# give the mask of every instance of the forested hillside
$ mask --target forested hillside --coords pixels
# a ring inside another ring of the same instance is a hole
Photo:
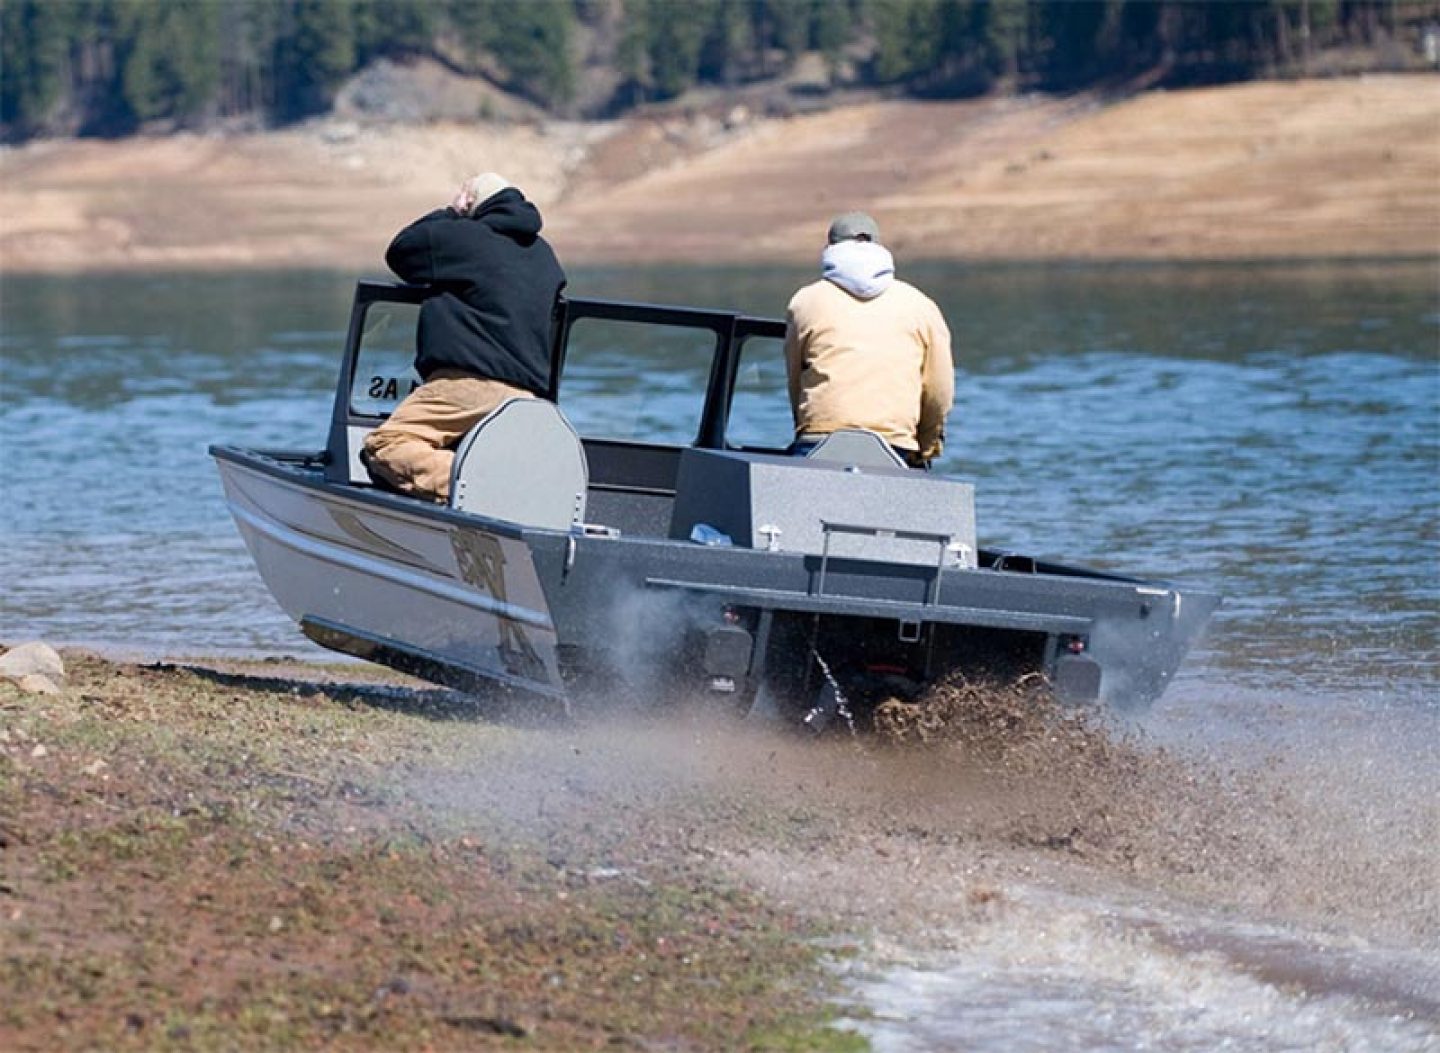
[[[1440,26],[1439,0],[842,0],[0,0],[0,133],[10,142],[43,136],[120,135],[148,129],[274,126],[324,112],[349,77],[377,60],[431,59],[515,93],[559,116],[611,116],[643,103],[675,99],[696,86],[730,87],[782,81],[807,57],[807,76],[789,89],[814,95],[841,88],[885,88],[913,95],[959,97],[997,90],[1069,90],[1141,77],[1149,84],[1189,84],[1344,71],[1433,67]]]

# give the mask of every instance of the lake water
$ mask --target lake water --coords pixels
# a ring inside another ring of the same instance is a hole
[[[1152,736],[1286,769],[1354,836],[1335,851],[1356,852],[1390,898],[1414,909],[1380,926],[1343,929],[1360,973],[1402,977],[1388,986],[1269,984],[1257,968],[1230,966],[1216,947],[1298,941],[1325,961],[1324,941],[1266,929],[1255,919],[1186,915],[1209,935],[1205,970],[1167,972],[1116,923],[1068,941],[1020,925],[1011,945],[974,948],[966,959],[881,972],[857,983],[878,1014],[865,1028],[878,1049],[943,1049],[963,1034],[970,1048],[1440,1048],[1440,945],[1433,924],[1393,922],[1440,909],[1440,824],[1434,803],[1440,784],[1440,270],[1427,263],[1111,267],[912,266],[902,272],[941,303],[955,335],[959,390],[942,469],[975,481],[981,543],[1092,565],[1210,585],[1227,597],[1206,638],[1146,725]],[[269,601],[225,509],[206,444],[320,448],[354,275],[248,273],[192,276],[7,277],[0,285],[0,584],[0,642],[39,638],[133,656],[321,655]],[[809,271],[792,267],[575,271],[572,294],[732,308],[773,317]],[[1033,908],[1047,916],[1150,917],[1171,907],[1137,905],[1115,885],[1097,899]],[[640,385],[666,396],[665,377],[621,372],[584,378],[589,386]],[[1130,971],[1100,968],[1126,948]]]

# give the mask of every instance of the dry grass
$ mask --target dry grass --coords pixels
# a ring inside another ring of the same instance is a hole
[[[121,665],[70,655],[71,685],[57,697],[29,696],[0,684],[0,1046],[8,1050],[101,1049],[454,1049],[503,1048],[854,1049],[854,1036],[828,1029],[814,928],[760,901],[683,856],[620,838],[570,840],[563,858],[478,811],[436,810],[406,790],[412,781],[483,766],[543,732],[491,722],[459,695],[388,683],[287,679],[259,667],[246,672]]]

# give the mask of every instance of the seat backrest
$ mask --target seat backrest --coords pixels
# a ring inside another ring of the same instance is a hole
[[[908,468],[905,462],[882,437],[871,431],[856,428],[852,429],[839,429],[829,434],[807,454],[808,458],[821,461],[873,468]]]
[[[579,436],[555,404],[540,398],[509,398],[467,434],[458,446],[452,470],[450,506],[455,509],[530,526],[564,531],[584,520],[589,470]]]

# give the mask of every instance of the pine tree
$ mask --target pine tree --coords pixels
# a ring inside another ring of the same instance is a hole
[[[354,70],[356,58],[354,28],[355,6],[347,0],[290,0],[287,11],[283,11],[276,66],[277,102],[283,118],[301,117],[324,110],[342,78]]]
[[[983,9],[985,14],[985,35],[992,71],[999,76],[1013,80],[1018,74],[1022,54],[1024,54],[1030,15],[1027,0],[991,0]]]
[[[491,26],[487,42],[494,53],[501,58],[511,75],[513,87],[539,102],[552,105],[563,103],[573,96],[575,64],[571,53],[575,22],[574,7],[568,3],[544,0],[525,4],[501,3],[491,8]]]
[[[378,57],[429,55],[479,71],[555,110],[572,98],[580,71],[579,26],[603,40],[618,27],[620,38],[610,61],[622,84],[611,105],[675,97],[697,84],[734,84],[779,72],[803,50],[819,49],[834,67],[848,48],[872,53],[860,79],[928,94],[987,90],[998,80],[1066,91],[1140,71],[1186,83],[1308,70],[1313,49],[1333,43],[1365,45],[1440,18],[1440,0],[1254,0],[1206,3],[1182,0],[0,0],[0,133],[11,139],[46,134],[121,132],[154,122],[182,124],[243,115],[287,121],[325,110],[342,80]]]
[[[649,62],[654,92],[659,99],[673,98],[696,83],[705,28],[690,7],[671,3],[666,0],[651,0],[647,17],[649,29]]]
[[[0,10],[0,119],[26,130],[41,130],[68,98],[70,73],[69,50],[75,27],[77,10],[72,6],[35,0],[7,0]]]

